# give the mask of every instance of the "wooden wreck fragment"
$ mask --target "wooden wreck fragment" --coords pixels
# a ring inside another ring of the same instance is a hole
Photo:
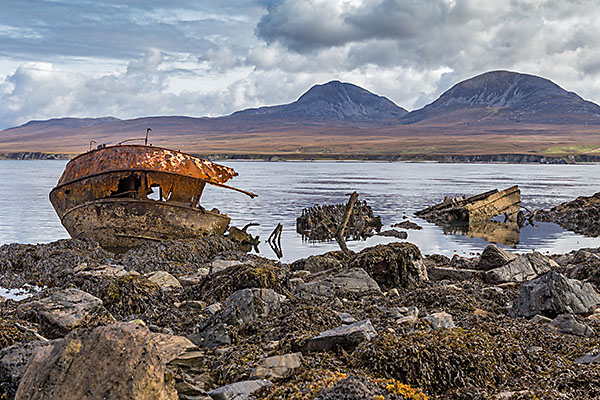
[[[342,222],[338,227],[335,236],[337,242],[342,250],[346,253],[350,252],[345,242],[344,233],[347,224],[351,214],[354,209],[354,206],[358,197],[358,192],[353,192],[350,196]]]
[[[464,196],[443,200],[445,201],[417,212],[415,215],[421,217],[430,222],[463,223],[475,223],[489,220],[489,219],[499,215],[505,214],[508,220],[516,220],[521,207],[520,202],[520,191],[516,185],[500,191],[497,189],[473,196],[468,198]]]

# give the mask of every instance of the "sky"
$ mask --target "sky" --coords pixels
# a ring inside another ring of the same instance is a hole
[[[245,108],[293,102],[313,85],[335,80],[350,82],[387,97],[408,110],[420,108],[460,81],[491,70],[503,69],[543,76],[586,99],[600,103],[600,3],[594,0],[229,0],[139,0],[123,1],[81,0],[0,0],[0,130],[30,121],[68,116],[81,117],[111,116],[124,119],[160,115],[219,116]]]

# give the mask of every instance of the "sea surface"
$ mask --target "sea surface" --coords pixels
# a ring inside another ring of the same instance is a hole
[[[260,194],[258,198],[252,199],[238,192],[207,185],[203,198],[203,207],[210,209],[215,207],[232,217],[232,224],[239,227],[254,222],[261,226],[249,228],[250,233],[260,236],[262,242],[259,248],[263,256],[276,258],[275,253],[265,241],[278,223],[282,223],[284,228],[281,240],[283,255],[282,261],[286,262],[339,248],[335,241],[319,242],[306,241],[296,232],[295,221],[304,208],[319,204],[346,203],[351,192],[358,191],[361,200],[365,200],[381,218],[385,229],[406,218],[422,226],[422,230],[409,230],[407,241],[417,244],[424,254],[436,253],[451,256],[455,253],[470,256],[481,252],[488,243],[485,239],[448,231],[415,217],[414,212],[443,200],[444,196],[473,195],[496,188],[501,189],[514,185],[520,185],[522,205],[528,209],[548,208],[583,195],[587,196],[600,191],[600,165],[476,164],[407,163],[399,162],[285,162],[223,161],[222,164],[232,167],[240,174],[228,184]],[[65,165],[65,161],[0,160],[0,244],[13,243],[44,243],[68,237],[48,199],[48,194],[59,178]],[[533,249],[546,253],[562,253],[585,247],[600,247],[600,238],[591,238],[566,231],[554,224],[536,223],[536,226],[526,226],[503,247],[515,252],[525,252]],[[400,239],[376,236],[363,241],[348,241],[348,247],[355,251],[380,243],[389,243]]]

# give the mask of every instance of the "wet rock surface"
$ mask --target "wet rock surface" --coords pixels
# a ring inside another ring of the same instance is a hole
[[[600,192],[588,197],[582,195],[575,200],[563,203],[549,210],[538,210],[535,215],[535,219],[539,221],[556,223],[566,229],[585,235],[597,237],[600,233]]]
[[[207,400],[215,398],[282,399],[477,399],[500,398],[600,398],[600,372],[597,367],[600,325],[597,266],[600,249],[586,249],[557,256],[515,255],[494,249],[477,257],[422,256],[417,247],[406,242],[377,246],[355,253],[332,252],[297,261],[289,265],[238,251],[236,246],[222,238],[210,238],[205,241],[167,241],[133,249],[119,256],[105,252],[92,242],[72,240],[39,245],[10,245],[0,247],[0,276],[12,288],[26,283],[35,286],[32,297],[24,301],[0,300],[0,398],[32,398],[92,398],[84,390],[100,393],[95,398],[154,398]],[[487,280],[484,275],[518,261],[542,276]],[[74,316],[60,329],[39,317],[44,310]],[[103,307],[116,321],[88,318],[95,306]],[[43,303],[60,293],[63,300]],[[137,362],[149,367],[132,369]],[[65,294],[78,294],[78,301]]]

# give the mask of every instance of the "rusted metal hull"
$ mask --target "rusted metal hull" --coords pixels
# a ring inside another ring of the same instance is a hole
[[[95,150],[77,156],[68,163],[56,186],[50,193],[50,200],[67,231],[75,238],[92,238],[109,250],[122,251],[135,246],[146,240],[179,239],[199,238],[215,234],[224,234],[231,219],[215,210],[209,212],[201,206],[200,199],[206,184],[227,188],[242,192],[252,197],[257,195],[224,184],[237,174],[233,169],[177,151],[158,147],[133,145],[108,146],[101,146]]]
[[[62,218],[62,223],[73,238],[90,238],[97,241],[106,249],[117,252],[121,252],[139,245],[145,241],[152,241],[168,239],[190,239],[204,237],[215,234],[224,234],[231,219],[226,215],[187,206],[149,200],[131,199],[101,199],[74,207],[64,214]]]

